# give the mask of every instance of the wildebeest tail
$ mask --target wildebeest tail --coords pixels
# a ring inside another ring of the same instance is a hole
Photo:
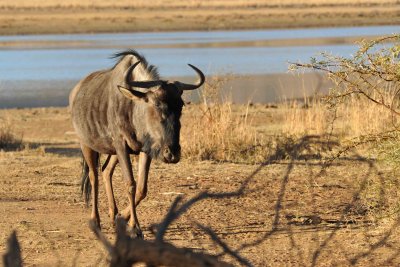
[[[90,181],[89,176],[89,167],[82,154],[82,165],[81,184],[81,194],[84,195],[84,199],[86,204],[88,205],[90,199],[91,191],[92,190]]]

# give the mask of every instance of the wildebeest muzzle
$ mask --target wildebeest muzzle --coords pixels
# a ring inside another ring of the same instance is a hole
[[[164,162],[167,163],[178,163],[180,159],[181,153],[181,148],[179,144],[178,147],[174,149],[168,146],[165,146],[162,152],[162,157]]]

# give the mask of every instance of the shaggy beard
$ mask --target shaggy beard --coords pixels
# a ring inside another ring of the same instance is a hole
[[[143,146],[142,147],[142,151],[144,152],[152,158],[155,159],[160,159],[161,153],[161,146],[155,146],[153,140],[147,133],[144,138]]]

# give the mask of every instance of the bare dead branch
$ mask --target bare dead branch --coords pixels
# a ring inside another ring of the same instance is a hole
[[[110,266],[121,267],[131,266],[136,263],[144,263],[148,266],[171,266],[182,267],[186,266],[201,267],[211,266],[220,267],[231,267],[232,265],[218,260],[218,258],[214,256],[202,253],[198,253],[186,248],[178,248],[171,244],[166,242],[148,241],[136,238],[132,239],[126,232],[125,220],[121,219],[117,219],[117,239],[115,245],[108,249],[111,259]],[[110,243],[99,230],[97,227],[91,227],[92,230],[105,246],[108,246]]]

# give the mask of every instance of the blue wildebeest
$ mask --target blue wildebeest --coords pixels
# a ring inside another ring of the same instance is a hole
[[[91,218],[100,228],[100,219],[98,209],[98,169],[100,153],[109,155],[102,168],[106,192],[109,204],[109,214],[113,221],[118,212],[114,197],[111,178],[116,164],[120,163],[123,177],[126,182],[129,205],[121,214],[126,218],[130,217],[129,225],[138,237],[142,237],[140,226],[136,214],[136,207],[145,196],[147,191],[147,179],[152,158],[158,158],[167,163],[175,163],[179,161],[181,148],[179,143],[181,111],[184,103],[181,97],[184,90],[193,90],[198,88],[204,83],[205,78],[202,72],[194,66],[188,64],[200,77],[198,84],[188,84],[177,81],[169,81],[161,80],[155,67],[148,64],[145,58],[132,49],[115,55],[119,60],[113,68],[92,73],[78,83],[71,92],[69,101],[73,125],[80,141],[84,164],[84,169],[82,179],[82,193],[86,194],[85,200],[88,201],[91,193],[92,197],[92,207]],[[139,154],[137,187],[134,178],[129,154]]]

